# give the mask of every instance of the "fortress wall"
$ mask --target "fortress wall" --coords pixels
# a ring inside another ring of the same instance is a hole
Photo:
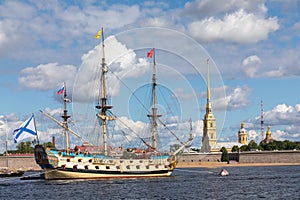
[[[239,156],[239,163],[291,163],[300,162],[300,151],[266,151],[264,152],[241,152]]]
[[[299,150],[297,151],[275,151],[253,152],[247,152],[233,153],[229,153],[231,158],[237,157],[239,163],[295,163],[300,162],[300,152]],[[221,153],[201,153],[199,154],[185,154],[181,155],[178,159],[178,162],[199,162],[197,163],[204,162],[219,162],[221,159]]]
[[[221,153],[202,153],[200,154],[184,154],[178,157],[178,162],[219,162],[221,158]]]
[[[41,170],[40,166],[36,164],[36,162],[34,156],[9,156],[8,159],[8,163],[9,169],[16,170],[21,169],[26,171],[29,170]],[[0,156],[0,167],[6,167],[6,157]]]

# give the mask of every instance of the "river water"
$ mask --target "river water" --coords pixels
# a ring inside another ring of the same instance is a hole
[[[203,168],[176,169],[171,177],[165,178],[116,179],[96,180],[69,180],[57,181],[35,180],[21,180],[18,178],[4,178],[0,179],[0,199],[19,199],[23,200],[28,199],[55,199],[74,200],[78,199],[82,200],[91,199],[269,199],[300,199],[300,166],[271,166],[266,167],[225,167],[231,175],[224,177],[219,176],[220,168],[207,169]]]

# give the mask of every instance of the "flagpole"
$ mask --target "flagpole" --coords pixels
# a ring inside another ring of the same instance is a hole
[[[5,121],[5,132],[6,138],[5,143],[6,153],[5,151],[6,161],[6,166],[8,170],[8,140],[7,125],[7,121],[6,117],[4,117]]]
[[[156,99],[156,68],[155,53],[155,49],[154,47],[153,58],[153,108],[152,112],[153,118],[153,147],[156,152],[157,150],[157,116]]]
[[[67,91],[66,82],[64,82],[64,89],[63,98],[64,108],[63,115],[61,116],[63,119],[64,129],[63,131],[65,135],[65,140],[66,152],[69,153],[69,132],[68,134],[69,129],[68,124],[68,120],[70,117],[70,115],[68,115],[67,104],[68,101],[67,96]]]
[[[37,139],[37,143],[39,146],[39,141],[38,134],[37,130],[36,125],[34,114],[33,112],[32,115],[33,117],[35,130]]]

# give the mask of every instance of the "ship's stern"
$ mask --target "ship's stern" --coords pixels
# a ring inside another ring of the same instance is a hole
[[[54,168],[53,165],[51,165],[49,161],[48,156],[44,147],[40,145],[36,145],[34,149],[34,153],[36,162],[42,169],[47,169],[51,168],[52,169]]]

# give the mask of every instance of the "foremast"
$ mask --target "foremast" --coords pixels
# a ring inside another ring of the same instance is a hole
[[[149,117],[151,117],[151,121],[153,130],[153,142],[152,146],[155,152],[156,150],[157,152],[157,135],[158,131],[157,130],[158,126],[157,121],[158,117],[160,117],[163,115],[157,114],[157,108],[156,85],[157,87],[156,78],[156,69],[155,52],[155,48],[151,49],[149,53],[148,52],[148,57],[152,58],[153,56],[153,67],[152,84],[152,110],[151,114],[146,115]]]
[[[65,142],[66,150],[68,153],[69,149],[69,133],[68,120],[70,117],[70,115],[68,115],[67,104],[71,100],[67,99],[67,94],[66,83],[64,83],[64,87],[63,100],[64,106],[63,115],[61,116],[63,119],[63,120],[62,124],[64,125],[63,128],[64,126],[63,132],[65,136]]]
[[[63,115],[61,116],[63,119],[63,121],[60,121],[56,119],[49,114],[41,110],[40,111],[41,113],[56,123],[63,128],[63,133],[65,136],[65,147],[67,152],[69,152],[69,132],[71,133],[80,139],[85,142],[87,142],[86,140],[79,135],[73,130],[69,128],[68,121],[68,120],[70,117],[70,115],[68,115],[67,104],[67,103],[71,102],[71,100],[67,98],[66,84],[65,82],[61,90],[63,91],[63,100],[64,106]],[[39,141],[37,137],[37,142],[39,145]],[[60,94],[62,93],[57,93]]]
[[[107,136],[107,121],[110,120],[114,120],[113,117],[107,115],[107,111],[113,107],[109,105],[107,105],[107,98],[106,79],[107,67],[105,61],[105,49],[104,38],[103,27],[96,35],[95,37],[99,39],[101,38],[102,40],[102,51],[101,70],[101,80],[100,78],[101,85],[99,93],[100,91],[100,96],[101,96],[97,105],[95,106],[100,112],[96,114],[97,116],[101,121],[102,130],[103,138],[104,155],[106,156],[108,155]]]

